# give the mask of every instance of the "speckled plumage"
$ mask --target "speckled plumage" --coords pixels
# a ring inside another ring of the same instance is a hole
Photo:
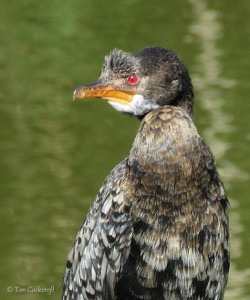
[[[63,282],[63,299],[103,299],[135,300],[139,299],[204,300],[216,300],[223,299],[229,268],[229,238],[227,208],[228,204],[223,185],[217,172],[212,154],[198,133],[188,112],[184,108],[168,105],[164,105],[146,114],[142,119],[140,127],[128,157],[114,168],[104,182],[93,204],[69,254]]]

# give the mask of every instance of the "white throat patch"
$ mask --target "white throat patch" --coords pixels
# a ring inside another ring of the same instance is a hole
[[[143,97],[142,95],[137,94],[135,95],[134,95],[131,102],[127,104],[123,104],[115,102],[109,101],[108,102],[112,107],[118,111],[125,113],[132,114],[136,116],[144,115],[145,114],[154,109],[159,107],[159,105],[158,104],[154,104],[148,100]]]

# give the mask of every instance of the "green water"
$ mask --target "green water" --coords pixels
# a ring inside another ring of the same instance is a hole
[[[98,78],[104,55],[116,47],[129,51],[134,51],[150,45],[161,45],[175,50],[184,61],[190,70],[196,92],[195,107],[195,122],[201,134],[212,148],[231,203],[231,236],[232,264],[229,283],[225,299],[250,299],[250,263],[249,252],[250,244],[249,159],[250,121],[249,117],[250,17],[250,1],[244,0],[237,3],[233,0],[221,1],[190,0],[162,1],[123,0],[119,1],[73,0],[69,1],[49,0],[40,1],[32,0],[2,0],[0,14],[0,191],[1,202],[0,219],[1,224],[0,271],[0,299],[58,299],[61,292],[61,282],[67,254],[89,206],[107,174],[128,152],[139,124],[137,120],[120,114],[100,100],[91,100],[79,103],[72,103],[72,92],[77,85],[93,82]],[[38,287],[48,289],[52,287],[50,296],[48,290],[38,290]]]

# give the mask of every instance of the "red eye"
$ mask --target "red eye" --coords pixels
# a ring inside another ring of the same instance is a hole
[[[139,80],[138,76],[134,75],[130,75],[127,80],[129,84],[134,85],[136,85],[137,84]]]

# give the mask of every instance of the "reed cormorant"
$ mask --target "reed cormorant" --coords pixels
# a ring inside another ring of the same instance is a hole
[[[99,191],[69,253],[63,281],[63,299],[137,300],[141,299],[202,300],[219,300],[223,298],[229,270],[229,249],[228,202],[223,185],[219,177],[211,151],[199,135],[192,120],[193,106],[193,89],[187,69],[173,51],[160,47],[149,47],[135,53],[128,53],[115,49],[106,57],[99,80],[93,84],[79,87],[74,93],[74,99],[95,97],[106,99],[116,110],[138,117],[141,121],[140,127],[128,156],[111,171]]]

